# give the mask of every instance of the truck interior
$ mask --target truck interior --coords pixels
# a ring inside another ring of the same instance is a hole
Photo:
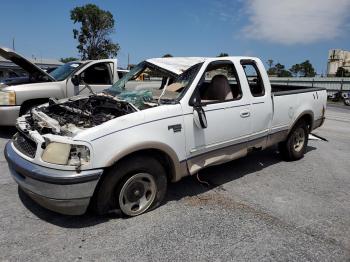
[[[199,83],[198,87],[197,87],[200,93],[201,103],[214,103],[227,101],[234,100],[238,100],[242,97],[242,93],[240,85],[238,80],[238,75],[232,62],[228,61],[216,61],[209,64]]]

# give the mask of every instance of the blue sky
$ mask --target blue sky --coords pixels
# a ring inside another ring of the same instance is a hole
[[[70,19],[70,9],[88,3],[96,3],[100,8],[111,11],[116,21],[116,31],[111,38],[120,44],[121,48],[118,58],[122,66],[127,65],[127,56],[129,52],[132,64],[147,58],[161,56],[167,52],[175,56],[215,56],[224,51],[232,55],[243,55],[258,56],[265,62],[270,58],[289,67],[294,64],[309,59],[319,73],[325,72],[326,68],[328,50],[332,48],[350,49],[350,0],[243,0],[231,1],[225,0],[129,1],[41,1],[3,1],[0,19],[0,46],[12,47],[12,37],[15,37],[15,50],[28,57],[58,58],[78,55],[76,48],[77,42],[73,38],[72,29],[77,26]]]

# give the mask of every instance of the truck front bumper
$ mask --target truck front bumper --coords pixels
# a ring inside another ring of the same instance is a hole
[[[16,122],[16,120],[19,116],[20,110],[20,106],[0,106],[0,126],[14,126]]]
[[[5,147],[5,156],[8,162],[10,172],[13,178],[24,192],[25,192],[36,202],[43,207],[62,214],[75,215],[80,215],[85,213],[92,197],[97,184],[103,172],[103,169],[87,170],[79,172],[73,171],[61,170],[44,167],[33,163],[21,157],[13,148],[12,142],[10,140]]]

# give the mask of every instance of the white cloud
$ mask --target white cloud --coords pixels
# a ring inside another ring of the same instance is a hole
[[[324,40],[332,39],[339,36],[344,33],[347,29],[346,21],[348,16],[350,16],[350,0],[248,0],[246,3],[247,13],[249,17],[249,24],[243,28],[243,32],[250,38],[265,40],[272,42],[286,44],[294,44],[301,43],[306,44]]]

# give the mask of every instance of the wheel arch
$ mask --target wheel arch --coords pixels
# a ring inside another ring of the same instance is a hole
[[[156,158],[162,164],[166,171],[169,181],[175,182],[179,180],[188,173],[187,169],[187,165],[186,161],[180,161],[175,151],[169,146],[162,143],[156,142],[149,142],[135,145],[123,151],[118,152],[118,154],[112,159],[111,159],[107,165],[108,169],[115,165],[128,158],[132,157],[136,155],[143,155],[152,156]]]
[[[300,114],[293,123],[290,128],[288,132],[288,136],[293,129],[296,124],[302,121],[304,121],[307,125],[309,133],[310,132],[311,132],[313,125],[314,119],[314,115],[312,111],[308,110]]]

